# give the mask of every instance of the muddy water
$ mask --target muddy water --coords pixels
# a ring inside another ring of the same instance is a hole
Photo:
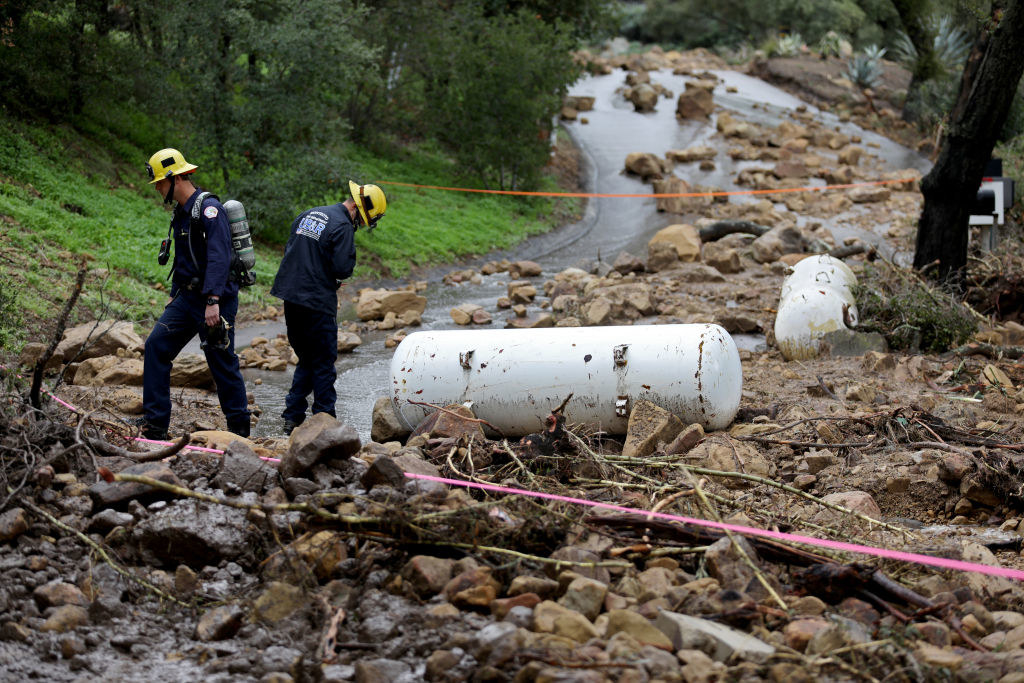
[[[625,157],[632,152],[650,152],[663,157],[668,149],[680,149],[703,144],[719,150],[714,171],[698,172],[694,163],[677,166],[676,173],[691,183],[729,190],[740,189],[732,181],[741,170],[764,162],[733,161],[725,152],[731,144],[714,136],[714,122],[678,121],[675,116],[675,99],[660,99],[656,113],[640,114],[616,90],[624,84],[622,72],[606,76],[586,77],[576,84],[571,94],[595,97],[595,109],[581,114],[589,123],[572,122],[565,126],[583,153],[587,190],[599,193],[651,193],[650,186],[622,173]],[[680,221],[680,216],[656,212],[654,199],[600,197],[590,200],[581,221],[530,240],[511,251],[490,255],[486,258],[532,259],[542,264],[546,277],[570,266],[600,258],[611,262],[623,250],[645,258],[649,238],[662,227]],[[369,439],[373,402],[388,391],[391,350],[384,348],[384,331],[364,334],[363,343],[354,353],[338,358],[338,418],[354,426],[364,440]],[[803,102],[761,80],[731,71],[717,71],[721,82],[714,91],[716,105],[737,113],[741,118],[768,127],[775,127]],[[423,329],[447,329],[455,327],[448,313],[452,306],[468,301],[484,306],[500,326],[509,313],[496,310],[495,301],[506,293],[507,273],[484,277],[482,284],[443,285],[437,276],[424,293],[429,303],[423,317]],[[291,373],[245,370],[246,380],[264,414],[253,432],[257,436],[279,436],[283,404],[291,379]],[[880,158],[887,168],[929,170],[926,158],[881,136],[840,121],[834,114],[807,107],[824,124],[860,138],[870,153]],[[851,236],[878,244],[889,224],[879,224],[873,232],[838,226],[834,217],[803,216],[801,220],[820,220],[839,240]],[[272,336],[284,331],[283,321],[239,330],[238,345],[243,348],[254,335]],[[679,94],[688,78],[663,71],[651,73],[652,80]],[[763,339],[743,336],[736,341],[740,347],[756,348]],[[356,319],[352,307],[342,309],[343,323]],[[738,195],[730,201],[753,201]]]

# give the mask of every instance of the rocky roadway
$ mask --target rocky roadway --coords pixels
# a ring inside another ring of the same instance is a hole
[[[453,324],[518,328],[711,322],[758,342],[740,350],[744,379],[741,410],[728,430],[708,432],[648,402],[634,405],[625,436],[574,423],[571,397],[523,439],[502,438],[463,406],[445,406],[411,433],[396,419],[387,399],[377,402],[370,441],[324,413],[307,420],[288,438],[241,439],[223,431],[201,362],[181,362],[174,429],[203,449],[142,450],[121,418],[140,412],[141,339],[123,322],[69,330],[53,362],[69,384],[57,392],[81,410],[76,416],[55,404],[35,413],[10,389],[0,409],[0,441],[6,484],[0,516],[0,651],[8,680],[181,679],[287,681],[660,681],[889,679],[1024,681],[1024,583],[1007,578],[848,554],[559,501],[486,493],[433,480],[434,476],[539,491],[640,509],[1019,569],[1024,518],[1019,415],[1024,411],[1024,367],[1004,357],[891,353],[880,337],[849,331],[831,336],[816,359],[787,362],[773,344],[774,315],[787,269],[808,255],[846,247],[855,273],[896,266],[868,264],[868,244],[835,235],[886,226],[879,248],[906,248],[920,200],[911,170],[889,169],[859,140],[819,125],[805,110],[773,130],[714,109],[710,55],[653,53],[606,64],[630,69],[629,97],[639,112],[674,94],[635,92],[659,68],[690,69],[696,84],[676,100],[679,117],[715,115],[715,139],[728,141],[729,159],[746,161],[737,184],[762,191],[802,188],[813,178],[844,184],[879,178],[896,182],[832,192],[798,190],[755,202],[708,196],[659,199],[677,219],[652,237],[645,252],[547,273],[534,261],[502,261],[448,273],[447,284],[468,288],[485,277],[506,277],[506,292],[491,308],[465,302],[451,309]],[[383,329],[394,346],[423,315],[422,283],[359,292],[356,322],[338,340],[354,350],[367,332]],[[630,154],[622,167],[664,194],[704,191],[671,172],[678,164],[721,164],[713,148]],[[294,360],[285,340],[260,338],[240,353],[247,366],[284,370]],[[978,340],[1008,346],[1024,344],[1024,328],[1009,324],[983,329]],[[564,117],[585,115],[586,102],[574,101]]]

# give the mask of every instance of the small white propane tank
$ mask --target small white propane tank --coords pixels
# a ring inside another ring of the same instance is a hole
[[[443,405],[472,401],[473,412],[511,437],[541,430],[544,418],[570,394],[574,396],[564,410],[569,422],[590,424],[612,434],[625,434],[630,410],[637,400],[646,399],[677,415],[685,424],[700,423],[710,431],[730,425],[739,407],[742,390],[742,371],[738,351],[730,335],[721,326],[708,324],[529,329],[421,331],[408,335],[396,348],[391,364],[391,399],[398,415],[411,430],[432,410],[409,401]]]
[[[784,281],[780,293],[780,301],[785,300],[790,292],[809,286],[831,286],[838,289],[843,287],[848,291],[856,282],[856,276],[850,268],[840,260],[825,254],[821,254],[802,259],[791,268],[791,272]]]
[[[774,326],[776,345],[787,360],[809,359],[818,356],[821,337],[830,332],[856,326],[858,313],[853,297],[847,288],[810,285],[790,292],[780,303]]]

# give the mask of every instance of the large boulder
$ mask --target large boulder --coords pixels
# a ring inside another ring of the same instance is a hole
[[[54,357],[59,358],[65,362],[78,361],[103,356],[115,354],[118,349],[134,350],[142,347],[144,340],[135,332],[131,322],[123,321],[104,320],[80,325],[66,330],[62,339],[55,350]]]
[[[311,469],[317,462],[334,458],[347,459],[360,450],[361,444],[358,434],[351,426],[340,422],[328,413],[316,413],[293,431],[289,439],[289,448],[280,465],[280,472],[284,478],[299,476]]]
[[[383,320],[389,311],[399,317],[410,311],[421,315],[425,309],[427,300],[411,291],[403,290],[394,291],[385,289],[364,289],[360,291],[359,299],[356,305],[356,313],[361,320]]]
[[[676,250],[679,260],[685,262],[694,262],[700,260],[702,244],[698,229],[690,224],[673,224],[659,230],[649,241],[649,245],[658,242],[665,242],[671,244]]]
[[[711,203],[710,196],[657,196],[656,201],[656,209],[661,212],[682,214],[701,210]],[[656,195],[672,195],[694,193],[698,189],[693,187],[683,179],[673,175],[662,180],[655,180],[652,184],[652,189]]]
[[[715,84],[710,81],[697,80],[686,83],[685,91],[678,97],[676,111],[677,117],[683,119],[708,119],[714,110],[714,105],[712,93]]]
[[[372,411],[371,434],[371,439],[376,442],[381,443],[394,440],[400,440],[409,435],[411,430],[405,425],[399,417],[390,398],[385,395],[376,400]]]
[[[648,83],[641,83],[628,90],[626,97],[633,105],[636,112],[645,113],[655,111],[658,99],[658,91]]]
[[[753,258],[760,263],[770,263],[775,261],[785,254],[803,252],[804,240],[798,228],[791,226],[777,226],[754,240],[751,245]]]
[[[87,359],[80,364],[74,374],[74,384],[84,386],[111,386],[118,385],[141,386],[143,382],[143,362],[135,359],[122,358],[114,355],[108,355]]]
[[[133,537],[143,552],[165,562],[185,564],[195,569],[225,561],[240,560],[245,556],[244,564],[252,563],[256,530],[247,519],[245,510],[186,499],[175,501],[141,521],[133,531]],[[257,500],[254,494],[243,494],[243,499],[249,498],[254,504]]]
[[[627,155],[625,162],[625,171],[632,174],[639,175],[644,182],[654,179],[661,179],[666,169],[664,163],[655,154],[639,152],[634,152]]]
[[[216,388],[214,380],[204,355],[198,354],[184,354],[178,356],[173,362],[170,378],[172,386],[181,387],[187,387],[211,390]]]

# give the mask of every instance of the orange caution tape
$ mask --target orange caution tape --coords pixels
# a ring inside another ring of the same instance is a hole
[[[409,187],[413,188],[502,195],[563,197],[596,198],[678,198],[773,194],[801,192],[817,192],[858,187],[917,182],[917,177],[900,179],[872,181],[855,183],[788,188],[707,192],[669,193],[594,193],[497,190],[451,187],[390,181],[379,182],[379,184]]]

